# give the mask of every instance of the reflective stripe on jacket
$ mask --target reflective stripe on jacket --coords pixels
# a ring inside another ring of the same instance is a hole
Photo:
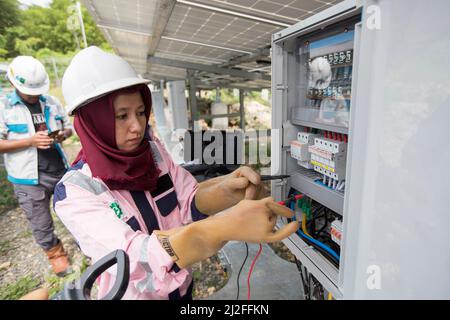
[[[110,190],[99,178],[93,178],[88,164],[80,161],[68,171],[55,188],[54,201],[55,212],[75,238],[85,254],[93,259],[93,263],[114,250],[121,249],[128,254],[130,261],[130,283],[123,299],[167,299],[185,296],[192,281],[190,268],[180,270],[152,233],[156,229],[165,230],[181,226],[206,217],[196,209],[194,199],[198,184],[192,175],[184,169],[174,163],[168,153],[159,141],[151,141],[152,152],[158,167],[161,171],[156,190],[141,192],[121,190]],[[98,277],[99,291],[99,298],[107,294],[115,280],[114,270],[109,270]]]

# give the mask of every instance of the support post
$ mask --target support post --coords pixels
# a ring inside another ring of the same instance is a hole
[[[244,91],[243,89],[239,89],[239,94],[240,112],[240,127],[244,132],[245,130],[245,117],[244,100]]]
[[[191,121],[192,129],[195,131],[200,128],[195,127],[197,126],[198,116],[197,106],[196,91],[196,85],[194,75],[194,71],[192,70],[187,70],[189,86],[189,101],[191,113]]]

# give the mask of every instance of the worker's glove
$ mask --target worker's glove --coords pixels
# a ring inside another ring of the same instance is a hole
[[[263,243],[279,241],[294,233],[299,227],[297,220],[284,226],[275,232],[274,228],[278,216],[293,217],[294,212],[284,206],[277,204],[271,197],[260,200],[243,200],[236,205],[224,211],[219,214],[178,229],[174,232],[167,232],[155,233],[164,248],[171,248],[168,252],[181,269],[194,263],[205,259],[211,256],[221,249],[227,241],[234,240],[251,242],[256,243]]]
[[[294,217],[294,212],[288,208],[275,202],[271,196],[260,200],[244,200],[240,202],[235,206],[211,218],[211,220],[216,219],[222,221],[220,229],[220,235],[223,240],[234,240],[258,243],[263,243],[280,241],[296,231],[300,227],[297,221],[291,222],[275,232],[274,229],[278,216],[290,218]]]
[[[247,199],[252,200],[256,199],[260,199],[263,195],[263,187],[261,183],[260,175],[251,168],[246,166],[243,166],[229,174],[224,176],[225,179],[222,181],[221,186],[228,196],[234,200],[234,204],[239,202],[240,200]]]
[[[211,179],[201,183],[197,192],[195,201],[198,209],[203,213],[211,215],[236,205],[240,201],[244,199],[259,199],[265,196],[266,191],[261,183],[261,179],[258,173],[249,167],[243,166],[227,175]]]

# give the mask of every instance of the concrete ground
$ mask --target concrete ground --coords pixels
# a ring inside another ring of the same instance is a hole
[[[261,254],[256,262],[250,280],[251,288],[251,300],[301,300],[303,296],[303,291],[300,274],[295,264],[287,261],[279,257],[268,245],[264,244]],[[233,241],[224,246],[221,253],[224,261],[229,264],[228,269],[230,276],[228,283],[221,289],[207,298],[207,300],[235,300],[237,293],[237,275],[245,257],[245,243]],[[256,255],[259,249],[259,244],[248,244],[249,248],[249,255],[240,276],[240,289],[239,300],[247,300],[247,277],[253,259]]]

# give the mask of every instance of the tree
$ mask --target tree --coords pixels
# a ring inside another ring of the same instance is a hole
[[[75,31],[75,34],[67,28],[67,22],[69,18],[73,13],[68,8],[76,3],[74,0],[53,0],[48,8],[33,5],[23,10],[18,10],[18,14],[15,23],[7,22],[4,23],[4,31],[0,37],[0,57],[5,59],[12,58],[18,55],[35,55],[43,49],[47,49],[51,52],[65,54],[71,54],[78,49],[77,41],[76,37],[81,38],[81,31]],[[82,7],[83,18],[86,32],[87,40],[89,45],[96,45],[100,47],[109,47],[102,34],[97,27],[85,8]],[[7,9],[9,10],[15,6],[18,9],[17,0],[1,0],[0,12],[3,8],[2,7],[6,2],[12,7]],[[11,16],[8,21],[13,21]],[[4,15],[2,10],[2,20]]]
[[[6,28],[14,26],[18,24],[19,22],[19,4],[17,0],[3,0],[1,1],[0,2],[0,34],[3,35],[5,31]]]

